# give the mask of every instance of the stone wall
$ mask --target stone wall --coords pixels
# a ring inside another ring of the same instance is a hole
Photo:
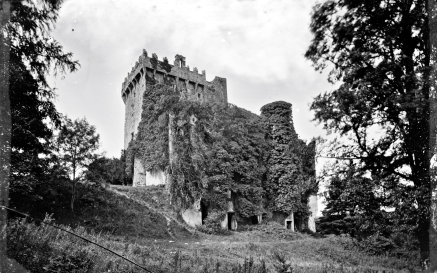
[[[294,213],[292,212],[288,214],[281,212],[273,212],[272,215],[272,220],[282,225],[288,229],[295,230],[295,226],[299,224],[298,229],[305,227],[314,232],[316,232],[315,221],[318,208],[317,206],[318,200],[317,195],[311,195],[309,198],[308,203],[310,210],[311,215],[307,218],[307,223],[298,223],[296,222],[294,217]]]
[[[146,171],[145,171],[142,163],[140,158],[136,156],[134,159],[134,170],[133,185],[135,187],[142,186],[146,186]]]
[[[123,97],[125,105],[125,124],[124,128],[125,132],[124,137],[124,149],[128,148],[128,145],[132,138],[136,135],[141,118],[142,110],[142,100],[145,90],[146,83],[146,79],[144,75],[138,74],[138,77],[135,79],[130,88],[125,94],[125,96]]]
[[[166,184],[167,179],[167,175],[164,171],[158,170],[155,170],[151,171],[146,171],[146,178],[145,178],[147,187],[148,186],[153,185],[161,185]]]
[[[192,206],[189,208],[182,211],[181,212],[181,216],[186,223],[190,226],[192,227],[201,226],[202,224],[202,220],[201,203],[201,199],[197,200],[199,201],[194,202]]]
[[[311,214],[308,219],[308,227],[311,231],[316,232],[315,221],[316,215],[317,217],[318,205],[318,200],[317,195],[311,195],[309,199],[309,205]]]

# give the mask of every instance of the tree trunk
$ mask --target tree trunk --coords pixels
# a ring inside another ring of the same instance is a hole
[[[435,59],[436,53],[432,50],[437,48],[437,36],[434,34],[437,30],[430,27],[435,25],[436,19],[433,19],[436,9],[436,5],[435,0],[428,0],[425,3],[428,17],[425,25],[426,29],[424,32],[425,43],[429,57],[428,61],[430,70],[425,73],[425,85],[427,85],[429,94],[429,150],[428,157],[430,165],[429,174],[430,181],[429,182],[430,202],[428,227],[429,253],[429,271],[434,273],[437,269],[437,200],[432,195],[433,191],[435,191],[437,179],[435,171],[432,167],[432,159],[436,152],[437,114],[437,103],[435,89],[437,87],[434,83],[434,79],[436,79],[436,69],[429,64],[435,63]]]
[[[0,206],[8,207],[9,195],[10,165],[11,139],[11,110],[9,94],[9,55],[10,53],[9,42],[0,32]],[[2,207],[0,211],[0,273],[7,272],[6,265],[7,258],[6,254],[7,248],[6,240],[7,216],[7,211]],[[0,1],[0,29],[3,29],[9,20],[11,4],[8,0]]]
[[[437,199],[431,195],[435,191],[437,184],[437,175],[436,170],[431,167],[430,170],[430,184],[431,200],[430,217],[429,230],[430,252],[430,271],[433,272],[437,270]],[[433,81],[436,77],[437,72],[436,67],[430,67],[428,78],[430,84],[429,107],[429,129],[430,133],[429,144],[429,157],[432,167],[432,159],[437,150],[436,144],[437,122],[437,107],[436,86]],[[437,48],[437,36],[431,33],[436,33],[437,29],[429,27],[430,26],[435,26],[436,20],[432,18],[436,11],[436,5],[435,0],[428,0],[426,8],[427,8],[428,17],[428,32],[426,36],[431,58],[434,64],[436,62],[435,57],[437,53],[432,50]]]
[[[75,171],[76,167],[75,169],[75,165],[73,162],[73,172],[72,189],[72,193],[70,205],[71,210],[74,211],[74,205],[76,189],[76,182]]]
[[[430,259],[430,219],[429,215],[431,200],[430,196],[430,192],[428,188],[428,185],[424,185],[419,192],[419,196],[417,197],[419,213],[419,221],[417,229],[417,237],[419,241],[420,253],[421,266],[423,270],[429,269]]]
[[[76,183],[73,179],[72,186],[72,193],[70,205],[71,210],[74,211],[75,194],[76,190]]]

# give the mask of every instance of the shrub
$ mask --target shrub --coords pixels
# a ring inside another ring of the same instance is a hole
[[[291,265],[287,260],[286,262],[285,254],[277,252],[274,252],[273,257],[276,263],[273,265],[276,270],[276,272],[281,273],[292,273],[292,269]]]
[[[82,250],[76,246],[68,247],[58,244],[57,239],[60,235],[58,231],[42,225],[38,226],[33,223],[26,223],[25,220],[16,220],[10,222],[7,233],[8,247],[8,256],[16,260],[26,268],[32,272],[92,272],[94,264],[93,259],[93,255],[85,250]]]
[[[210,212],[204,222],[202,226],[198,226],[197,229],[202,232],[209,234],[213,234],[228,235],[230,234],[230,231],[221,227],[221,223],[225,217],[225,213],[221,212]]]

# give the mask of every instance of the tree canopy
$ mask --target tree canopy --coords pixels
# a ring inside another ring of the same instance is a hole
[[[98,183],[106,183],[118,185],[123,185],[132,184],[127,178],[125,170],[126,169],[125,158],[125,154],[123,150],[120,157],[121,158],[108,158],[104,156],[101,156],[93,160],[89,165],[85,173],[85,179],[88,181]]]
[[[41,1],[28,0],[24,1],[12,1],[10,22],[6,27],[6,31],[5,35],[9,38],[11,55],[16,57],[24,63],[35,79],[42,87],[50,90],[46,78],[49,73],[54,72],[59,72],[63,73],[76,71],[79,65],[78,61],[72,61],[73,53],[65,53],[62,46],[50,35],[58,16],[63,0],[43,0]]]
[[[94,126],[90,125],[85,118],[81,119],[77,119],[73,121],[67,117],[65,117],[64,122],[56,139],[56,152],[62,166],[66,169],[72,180],[72,192],[71,209],[73,210],[74,206],[75,190],[75,185],[79,180],[84,178],[85,172],[89,165],[96,159],[99,146],[99,137]]]
[[[426,264],[429,256],[429,209],[431,197],[430,168],[430,139],[430,130],[435,130],[429,126],[430,71],[431,52],[429,36],[429,9],[427,0],[397,1],[388,1],[384,0],[368,1],[329,0],[314,7],[310,29],[313,34],[313,39],[306,53],[306,57],[312,61],[316,70],[329,69],[329,81],[341,83],[337,89],[317,96],[311,106],[316,120],[324,124],[324,128],[349,138],[352,144],[344,144],[341,150],[336,151],[338,156],[360,159],[362,163],[361,169],[383,178],[395,175],[398,185],[409,196],[408,205],[416,208],[414,213],[416,217],[415,230],[420,242],[421,259]]]
[[[51,141],[53,134],[52,125],[60,126],[60,116],[53,102],[55,95],[55,90],[49,87],[46,78],[51,71],[64,73],[75,71],[79,66],[78,62],[72,60],[72,53],[64,53],[60,44],[49,35],[57,18],[62,1],[49,1],[12,1],[10,20],[3,33],[9,40],[10,50],[9,73],[10,77],[9,86],[11,108],[12,130],[11,164],[12,194],[26,194],[33,197],[33,188],[42,181],[48,180],[51,170],[51,152],[52,148]]]

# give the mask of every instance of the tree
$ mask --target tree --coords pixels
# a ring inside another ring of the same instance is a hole
[[[74,210],[74,205],[76,190],[76,185],[81,179],[84,172],[95,158],[97,149],[99,148],[99,137],[94,126],[90,125],[85,119],[77,119],[74,121],[66,117],[63,125],[57,137],[57,146],[59,157],[63,165],[68,171],[71,176],[72,182],[72,194],[70,206],[71,210]]]
[[[103,183],[107,183],[117,185],[127,185],[129,182],[126,175],[125,170],[126,167],[124,151],[123,150],[120,159],[116,158],[108,158],[104,156],[99,157],[93,160],[92,164],[89,164],[88,168],[85,174],[85,179],[88,181]]]
[[[355,237],[362,237],[363,231],[359,225],[360,219],[370,219],[374,215],[380,213],[382,205],[382,197],[375,194],[375,183],[369,178],[364,175],[356,163],[351,160],[346,164],[336,163],[338,170],[332,171],[334,176],[330,179],[325,193],[326,207],[323,212],[323,217],[319,218],[320,229],[322,233],[332,233],[336,234],[347,233]],[[367,230],[370,228],[367,226]]]
[[[46,90],[42,90],[36,79],[34,79],[23,63],[16,56],[11,55],[9,68],[10,72],[10,83],[12,130],[11,153],[11,199],[23,197],[34,199],[39,197],[34,193],[38,184],[47,181],[50,174],[51,140],[53,133],[48,121],[59,121],[59,115],[52,101],[52,95],[46,93]]]
[[[75,71],[78,66],[77,62],[71,60],[72,54],[63,52],[58,42],[50,37],[49,33],[57,17],[58,12],[63,0],[46,0],[36,1],[28,0],[26,1],[2,1],[1,6],[0,64],[1,68],[0,85],[0,125],[0,165],[3,166],[0,171],[1,195],[0,201],[2,205],[8,206],[8,196],[11,153],[12,148],[13,168],[18,169],[16,163],[23,161],[17,159],[16,151],[22,150],[20,157],[36,166],[39,157],[35,157],[35,151],[31,152],[23,150],[13,145],[26,142],[17,139],[21,136],[16,128],[21,127],[21,132],[26,132],[24,139],[31,140],[34,128],[38,131],[29,143],[36,143],[34,139],[40,139],[47,135],[44,128],[48,127],[43,124],[39,124],[42,128],[36,126],[42,117],[56,117],[50,112],[54,109],[46,103],[52,98],[54,91],[48,87],[45,77],[52,68],[63,73],[69,71]],[[25,108],[25,103],[19,105],[12,105],[10,100],[20,96],[20,88],[16,88],[19,84],[15,86],[15,90],[11,95],[9,88],[9,76],[14,77],[19,81],[30,81],[21,85],[26,88],[24,97],[28,98],[26,102],[32,104],[25,112],[16,109]],[[1,230],[6,224],[6,211],[1,209]],[[1,261],[7,261],[3,257],[5,248],[3,243],[0,250]],[[23,112],[23,122],[13,124],[14,120],[18,120]],[[32,75],[33,79],[29,78],[23,68]],[[14,75],[17,67],[21,76]],[[33,120],[26,120],[32,116],[32,110],[35,115]],[[35,81],[39,88],[34,88]],[[8,63],[11,58],[11,67]],[[36,113],[41,111],[45,114]],[[32,167],[31,172],[36,169]],[[4,266],[0,264],[0,269]]]
[[[396,176],[397,187],[403,187],[409,196],[407,200],[409,206],[415,208],[415,215],[408,215],[415,218],[416,234],[420,243],[421,263],[426,266],[429,261],[429,237],[431,189],[430,176],[430,147],[435,146],[430,139],[433,128],[429,128],[430,76],[431,50],[429,40],[429,9],[427,0],[396,1],[378,0],[373,1],[359,0],[354,1],[342,0],[329,0],[314,7],[310,29],[313,34],[313,39],[306,53],[306,57],[312,61],[316,70],[330,68],[329,81],[339,82],[340,86],[332,92],[327,92],[316,97],[310,108],[315,111],[315,120],[324,124],[324,128],[348,137],[352,144],[344,144],[342,150],[337,152],[339,156],[359,159],[362,164],[361,170],[376,174],[381,178]]]
[[[72,53],[64,53],[61,46],[50,36],[50,31],[56,19],[62,1],[41,1],[37,3],[33,1],[14,1],[12,5],[12,11],[10,20],[7,25],[3,34],[8,38],[10,57],[8,69],[10,78],[9,87],[12,125],[11,136],[11,182],[10,186],[12,197],[18,197],[24,195],[31,198],[38,198],[33,190],[39,182],[46,181],[50,171],[50,140],[53,133],[51,123],[56,126],[60,126],[60,116],[52,102],[56,92],[47,85],[46,76],[52,68],[63,73],[67,71],[75,71],[78,66],[77,62],[71,60]],[[8,103],[4,99],[2,103]]]
[[[10,165],[11,133],[11,119],[9,87],[9,75],[8,71],[9,61],[9,52],[8,40],[4,35],[0,35],[0,125],[0,166],[3,166],[0,169],[0,206],[9,206],[9,183]],[[1,236],[0,241],[0,271],[6,271],[8,267],[7,250],[6,242],[7,240],[5,231]],[[0,29],[3,30],[10,17],[10,1],[2,1],[0,4]],[[0,210],[0,230],[6,230],[7,226],[7,213],[6,209],[2,208]]]

